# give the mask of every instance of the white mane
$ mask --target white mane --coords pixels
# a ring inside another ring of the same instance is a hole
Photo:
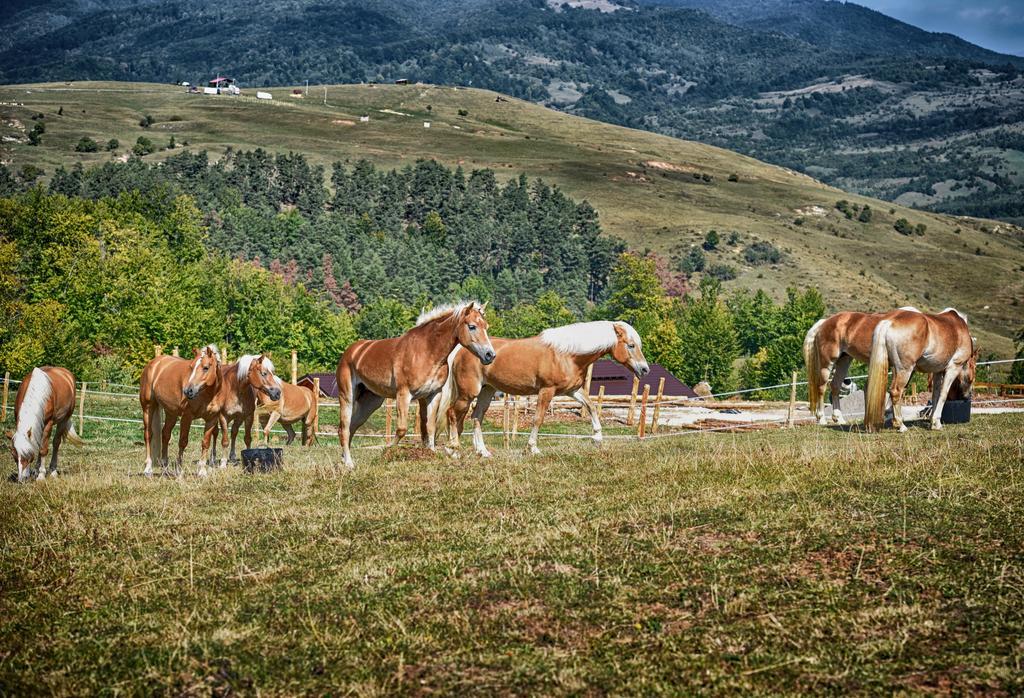
[[[917,308],[913,306],[903,306],[899,308],[897,310],[914,312],[921,313],[921,311]]]
[[[571,354],[584,354],[611,349],[616,343],[616,338],[614,326],[618,325],[624,329],[632,342],[641,346],[641,340],[637,332],[632,326],[625,322],[593,321],[572,324],[544,330],[540,335],[540,341],[550,347],[561,352]]]
[[[35,459],[41,449],[44,429],[44,420],[46,404],[52,393],[52,387],[49,377],[40,368],[34,368],[28,380],[29,384],[19,411],[19,417],[13,442],[14,447],[20,457],[24,461],[30,461]]]
[[[222,358],[221,354],[217,346],[211,343],[207,345],[200,350],[200,355],[204,354],[208,350],[212,351],[212,352],[216,358],[217,362],[221,362]]]
[[[943,314],[951,311],[955,313],[966,323],[969,321],[966,315],[955,308],[951,307],[948,307],[942,310],[940,314]]]
[[[481,304],[477,301],[469,300],[455,303],[443,304],[427,310],[424,310],[417,319],[415,326],[418,327],[447,315],[459,313],[467,307],[471,305],[475,305],[479,307]]]
[[[238,359],[237,370],[237,378],[240,382],[245,380],[253,360],[259,357],[259,355],[243,355]],[[273,363],[269,357],[264,357],[263,364],[273,375],[275,372],[275,368]]]

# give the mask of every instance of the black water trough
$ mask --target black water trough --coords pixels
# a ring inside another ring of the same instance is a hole
[[[971,400],[966,399],[960,400],[949,400],[944,404],[941,416],[941,422],[944,424],[969,423],[971,415]]]
[[[248,473],[265,473],[281,469],[283,465],[283,448],[260,448],[244,449],[241,453],[243,470]]]

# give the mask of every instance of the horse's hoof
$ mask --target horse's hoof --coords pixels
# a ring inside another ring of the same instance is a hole
[[[49,476],[52,478],[56,478],[58,476],[58,472],[57,470],[53,470],[50,474]]]
[[[478,456],[482,458],[492,458],[493,454],[488,450],[483,450],[481,451],[477,451]]]
[[[941,422],[931,422],[931,429],[934,430],[942,430],[943,426]]]
[[[541,455],[541,451],[535,446],[530,446],[528,450],[528,453],[533,456],[537,456]]]
[[[227,466],[227,461],[226,459],[222,459],[219,466],[221,469],[225,469]]]
[[[898,428],[899,433],[904,433],[908,431],[908,427],[904,424],[900,424]]]

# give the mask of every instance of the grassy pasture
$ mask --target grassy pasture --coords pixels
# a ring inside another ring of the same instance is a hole
[[[608,231],[624,237],[633,247],[666,253],[698,243],[709,229],[742,234],[740,243],[711,254],[708,262],[735,265],[740,276],[728,286],[764,288],[779,297],[787,285],[817,286],[836,309],[883,309],[909,304],[936,311],[953,304],[970,316],[987,350],[1001,356],[1011,352],[1011,334],[1024,320],[1024,232],[1005,224],[933,214],[843,192],[805,176],[718,148],[580,118],[511,98],[498,102],[496,92],[431,85],[328,85],[325,106],[322,87],[311,87],[308,98],[292,99],[289,88],[270,88],[274,101],[259,102],[251,89],[242,97],[191,95],[174,86],[133,83],[89,83],[0,86],[0,137],[0,156],[16,170],[31,163],[51,174],[58,165],[95,164],[124,155],[142,134],[163,147],[173,134],[178,145],[207,150],[215,159],[227,148],[302,152],[318,164],[365,158],[385,167],[401,167],[423,157],[470,169],[489,167],[505,178],[525,174],[554,182],[574,197],[591,201]],[[787,254],[781,264],[750,267],[741,258],[744,246],[758,240],[769,240]],[[115,155],[74,153],[74,145],[86,134],[102,145],[114,137],[122,144]],[[839,199],[870,206],[875,213],[869,225],[848,219],[833,206]],[[45,114],[46,131],[38,148],[26,143],[32,115]],[[899,217],[928,227],[924,237],[899,235],[892,226]],[[145,130],[138,121],[147,113],[157,121]],[[157,160],[175,152],[171,149],[148,157]]]
[[[453,461],[406,452],[359,450],[354,473],[336,470],[337,446],[288,449],[285,472],[250,478],[232,467],[205,480],[131,477],[143,460],[135,426],[86,422],[87,447],[66,449],[62,477],[24,486],[0,486],[0,687],[4,694],[163,693],[502,693],[859,692],[1021,692],[1024,627],[1021,467],[1024,463],[1024,416],[988,416],[935,433],[916,427],[904,435],[807,428],[751,433],[690,435],[648,442],[612,441],[599,451],[587,442],[547,442],[541,458],[497,451],[493,461]]]

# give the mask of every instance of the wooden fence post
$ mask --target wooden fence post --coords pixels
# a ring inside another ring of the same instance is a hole
[[[596,410],[599,423],[602,415],[604,397],[605,393],[605,385],[603,384],[599,387],[599,391],[597,399],[597,405]]]
[[[642,394],[638,425],[638,438],[641,439],[645,438],[647,410],[647,406],[650,390],[650,385],[646,383]]]
[[[786,424],[788,428],[794,427],[795,417],[796,387],[798,373],[794,369],[791,376],[790,396]]]
[[[9,394],[10,376],[10,371],[5,372],[5,373],[2,391],[2,407],[0,407],[0,421],[5,421],[7,417],[7,403]]]
[[[84,381],[82,383],[79,404],[79,425],[78,434],[80,438],[84,431],[84,421],[85,411],[84,409],[87,385]]]
[[[178,346],[174,346],[172,352],[172,356],[176,357],[180,357],[179,348]]]
[[[507,393],[504,398],[503,409],[503,442],[505,450],[508,450],[510,446],[510,397]]]
[[[593,368],[593,364],[590,364],[587,369],[584,388],[584,394],[589,397],[592,379]]]
[[[161,356],[163,352],[163,348],[162,345],[156,344],[153,345],[154,349],[154,356],[157,357]]]
[[[639,379],[634,375],[630,402],[626,422],[627,426],[632,426],[634,421],[635,411],[636,404],[639,386]]]
[[[296,386],[297,383],[297,351],[293,349],[291,352],[291,383]]]
[[[390,399],[385,399],[385,446],[390,446],[392,442],[392,419],[393,401]]]
[[[319,377],[313,377],[313,387],[314,399],[317,410],[312,427],[313,435],[313,441],[316,441],[319,428],[319,409],[320,381]],[[283,409],[283,397],[282,395],[281,406]]]
[[[659,383],[654,406],[651,429],[651,433],[654,434],[658,432],[658,422],[660,415],[661,404],[663,397],[663,393],[665,382],[665,378],[661,376]]]
[[[513,440],[518,435],[519,420],[520,400],[518,396],[513,398],[513,411],[512,434]]]
[[[228,364],[229,362],[229,355],[227,346],[225,345],[222,349],[222,359],[224,364]]]

